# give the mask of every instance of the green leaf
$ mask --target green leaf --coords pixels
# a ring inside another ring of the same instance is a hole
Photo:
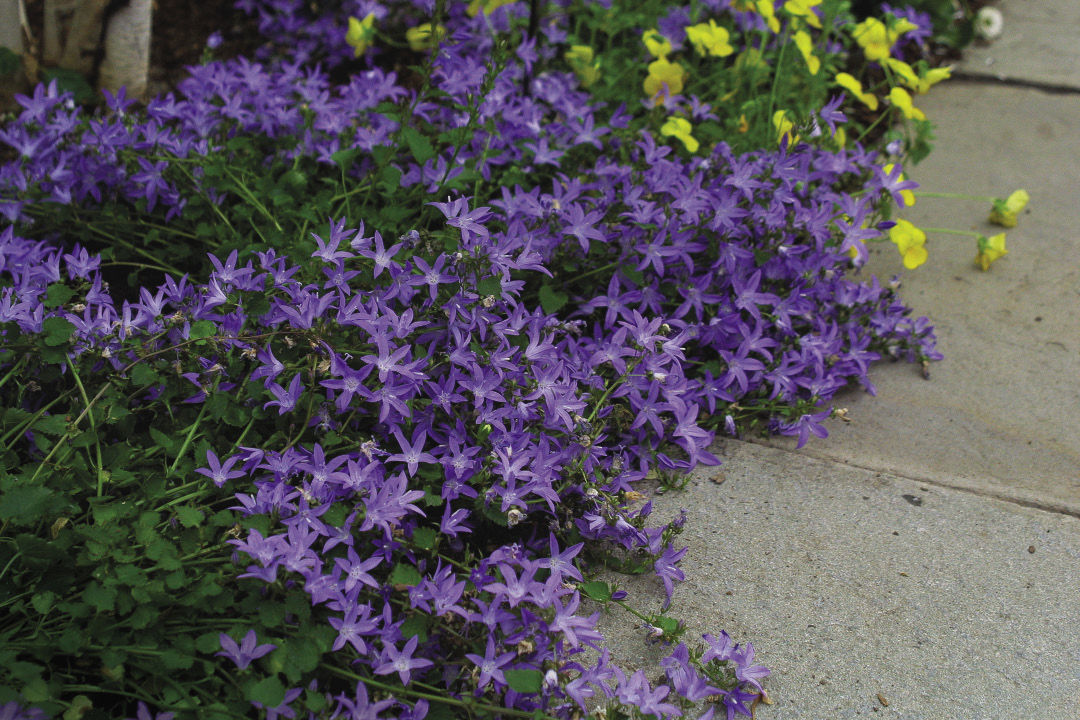
[[[477,292],[482,296],[501,296],[502,290],[502,283],[500,278],[496,277],[485,277],[477,283]]]
[[[601,602],[606,602],[610,600],[612,595],[612,589],[608,583],[600,581],[594,581],[581,584],[578,589],[591,599]]]
[[[420,584],[423,579],[417,569],[411,565],[400,563],[395,565],[390,575],[389,579],[390,585],[399,585],[416,586]]]
[[[58,283],[54,283],[47,286],[46,299],[43,305],[47,308],[52,308],[60,306],[69,301],[75,295],[75,291],[63,284]]]
[[[417,614],[409,617],[403,622],[400,630],[404,638],[410,638],[414,636],[418,636],[420,642],[426,642],[428,638],[428,620],[431,616],[423,614]]]
[[[567,295],[554,289],[548,283],[541,286],[538,294],[541,305],[545,313],[552,314],[558,312],[561,308],[565,306],[569,299]]]
[[[83,593],[83,599],[99,612],[106,612],[114,609],[115,601],[115,589],[104,587],[96,581],[91,581],[87,586]]]
[[[203,339],[216,335],[216,326],[212,321],[206,320],[199,320],[192,324],[190,328],[189,335],[190,339]]]
[[[517,692],[526,693],[538,693],[541,691],[544,674],[541,670],[521,669],[513,669],[502,671],[510,688]]]
[[[195,641],[195,646],[198,651],[205,654],[212,654],[221,650],[220,633],[209,632],[198,636]]]
[[[51,504],[54,494],[49,488],[35,485],[15,487],[0,495],[0,521],[6,522],[11,521],[18,525],[23,525],[33,523],[41,518],[45,511]]]
[[[48,83],[55,79],[61,92],[69,91],[73,93],[75,101],[83,104],[93,102],[96,96],[95,92],[84,76],[77,71],[63,68],[44,68],[41,73],[41,82]]]
[[[156,428],[151,427],[149,430],[151,436],[157,445],[165,449],[167,452],[172,453],[177,449],[179,442],[178,440],[162,432]]]
[[[48,317],[43,322],[44,342],[46,346],[55,347],[68,343],[75,330],[74,325],[62,317]]]
[[[21,59],[18,53],[7,47],[0,46],[0,75],[11,75],[17,72],[21,66]]]
[[[187,506],[180,506],[175,509],[177,517],[181,523],[188,528],[195,527],[201,524],[205,516],[203,512],[195,507]]]
[[[264,679],[256,683],[250,687],[247,693],[248,700],[262,704],[266,708],[275,708],[283,702],[285,695],[285,688],[276,675]]]
[[[49,591],[34,594],[31,599],[31,606],[40,614],[44,614],[48,612],[57,596],[54,592]]]
[[[436,153],[430,140],[416,129],[411,127],[408,127],[403,130],[403,136],[415,160],[422,165],[428,160],[435,157]]]
[[[387,193],[396,193],[400,188],[400,180],[402,176],[402,172],[397,168],[393,166],[386,166],[383,170],[381,176],[381,181]]]
[[[332,160],[342,172],[347,171],[352,165],[356,157],[359,155],[360,151],[358,148],[348,148],[336,152],[331,155]]]
[[[627,266],[620,269],[622,273],[639,287],[644,287],[645,282],[643,273],[637,270],[636,268]]]
[[[413,535],[413,542],[418,546],[423,549],[429,550],[433,548],[436,540],[436,533],[432,528],[422,527],[414,530]]]
[[[159,374],[148,365],[140,363],[133,368],[131,375],[131,380],[138,386],[143,387],[160,382],[161,378]]]
[[[32,429],[37,432],[55,436],[64,434],[67,430],[68,425],[67,418],[61,415],[54,415],[37,420],[32,426]]]

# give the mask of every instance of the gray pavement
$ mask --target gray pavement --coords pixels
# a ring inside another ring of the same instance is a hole
[[[830,437],[795,451],[791,440],[721,441],[722,468],[696,471],[687,489],[654,498],[655,518],[666,520],[685,507],[690,513],[682,541],[690,548],[682,564],[688,579],[677,587],[672,614],[686,619],[691,633],[728,631],[737,642],[753,641],[759,661],[774,670],[765,685],[774,704],[756,707],[759,720],[849,718],[1072,720],[1080,717],[1080,311],[1080,96],[1060,89],[1080,84],[1080,5],[1076,0],[1012,0],[999,4],[1005,17],[1004,34],[993,44],[973,49],[959,68],[965,75],[986,74],[987,68],[1019,85],[950,80],[915,101],[936,124],[935,150],[908,174],[927,190],[1003,196],[1023,186],[1033,198],[1018,227],[1007,231],[1009,253],[984,274],[974,266],[974,240],[929,232],[927,265],[905,272],[891,243],[876,246],[865,271],[886,279],[901,272],[903,300],[934,322],[945,361],[933,364],[929,381],[908,363],[880,364],[871,372],[879,394],[845,393],[836,404],[848,407],[850,422],[829,421]],[[971,229],[990,235],[1003,230],[985,223],[989,207],[985,202],[923,198],[900,215],[920,226]],[[631,618],[616,609],[602,620],[614,657],[655,677],[663,650],[646,644]],[[655,578],[611,575],[643,609],[658,610],[664,594]]]

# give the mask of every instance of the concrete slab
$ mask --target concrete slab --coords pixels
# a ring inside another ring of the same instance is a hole
[[[1022,718],[1052,720],[1076,717],[1080,694],[1080,520],[764,446],[728,440],[720,451],[725,465],[696,472],[687,488],[657,498],[653,517],[670,519],[683,507],[690,513],[681,541],[690,547],[681,565],[688,579],[677,586],[672,614],[688,621],[689,638],[726,629],[737,642],[753,641],[759,661],[774,670],[765,687],[775,704],[756,708],[757,720],[831,720],[857,717],[914,720]],[[616,608],[602,620],[614,657],[631,669],[642,668],[655,679],[663,649],[646,645],[628,614]],[[660,583],[650,576],[609,576],[629,591],[636,607],[655,612],[664,598]]]
[[[1080,4],[1073,0],[1020,0],[996,5],[1004,19],[1001,36],[992,42],[976,44],[965,51],[964,61],[957,68],[966,72],[1002,79],[1023,80],[1058,86],[1080,89]]]
[[[946,485],[975,490],[1080,515],[1080,267],[1080,97],[954,81],[940,86],[917,101],[937,127],[934,152],[908,173],[924,190],[1003,196],[1022,186],[1033,198],[1018,227],[1008,230],[986,223],[989,202],[922,198],[899,215],[922,227],[945,227],[991,234],[1007,231],[1009,253],[984,273],[973,264],[976,248],[973,238],[928,232],[929,261],[914,271],[905,270],[892,243],[874,244],[866,269],[884,280],[902,273],[901,298],[934,323],[945,360],[931,365],[931,380],[921,379],[917,368],[905,363],[881,363],[870,372],[879,392],[876,398],[854,390],[837,397],[837,406],[848,406],[851,422],[829,421],[830,438],[812,441],[800,452]],[[793,448],[793,441],[777,438],[768,444]]]

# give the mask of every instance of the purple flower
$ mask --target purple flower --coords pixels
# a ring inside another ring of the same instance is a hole
[[[228,480],[243,477],[247,474],[240,471],[233,471],[231,468],[240,460],[240,456],[234,456],[228,459],[224,465],[220,464],[218,457],[212,450],[207,450],[207,460],[209,468],[199,468],[194,471],[210,478],[211,478],[216,487],[221,488]]]
[[[476,694],[480,695],[487,684],[493,681],[499,686],[506,685],[506,681],[502,668],[508,664],[517,656],[516,652],[506,652],[496,656],[493,636],[489,634],[487,638],[486,652],[483,657],[473,653],[466,653],[465,657],[474,663],[480,671],[476,687]]]
[[[251,662],[273,651],[278,646],[271,644],[257,645],[257,638],[256,633],[253,629],[248,631],[239,646],[228,634],[221,633],[219,639],[223,650],[214,654],[218,656],[223,656],[232,659],[240,670],[246,669]]]
[[[280,416],[295,409],[297,403],[302,393],[301,378],[300,373],[296,373],[289,385],[288,389],[282,387],[276,383],[272,383],[267,387],[275,397],[275,400],[266,402],[263,406],[265,408],[277,405]]]
[[[384,647],[379,659],[379,664],[373,670],[375,674],[383,675],[397,672],[403,685],[408,685],[411,679],[412,671],[433,666],[435,664],[430,660],[412,657],[417,647],[419,640],[419,636],[413,636],[406,643],[403,648],[399,651],[394,643],[384,643]]]

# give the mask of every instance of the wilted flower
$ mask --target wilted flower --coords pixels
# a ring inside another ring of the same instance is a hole
[[[989,217],[989,222],[1010,228],[1016,226],[1018,214],[1024,209],[1029,201],[1030,197],[1026,190],[1020,189],[1015,191],[1005,200],[995,200]]]
[[[989,270],[990,266],[993,262],[1007,254],[1007,250],[1005,246],[1006,237],[1004,233],[1001,233],[987,238],[981,235],[977,239],[978,250],[975,260],[976,265],[981,268],[984,272]]]

